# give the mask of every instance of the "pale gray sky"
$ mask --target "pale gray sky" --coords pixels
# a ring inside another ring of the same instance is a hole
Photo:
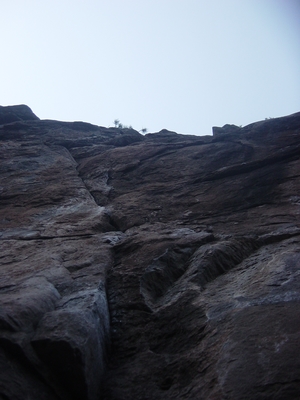
[[[1,6],[0,24],[1,44],[0,85],[0,105],[27,104],[40,118],[68,121],[80,120],[104,126],[112,126],[115,118],[139,130],[146,127],[151,133],[166,128],[177,132],[201,135],[210,134],[212,125],[222,126],[227,123],[243,125],[269,117],[277,117],[300,111],[300,0],[16,0],[0,0]]]

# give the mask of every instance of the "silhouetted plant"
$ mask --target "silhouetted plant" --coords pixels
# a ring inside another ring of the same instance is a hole
[[[114,122],[114,124],[115,128],[122,129],[135,129],[131,126],[133,125],[126,126],[128,125],[123,125],[120,121],[119,119],[115,119]],[[146,128],[143,128],[139,131],[142,132],[144,134],[148,133]]]

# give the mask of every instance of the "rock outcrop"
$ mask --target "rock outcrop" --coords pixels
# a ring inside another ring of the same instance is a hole
[[[144,136],[132,129],[104,128],[81,122],[70,123],[38,119],[27,106],[0,107],[0,260],[1,264],[0,299],[0,400],[42,399],[49,400],[215,399],[298,399],[300,395],[300,141],[300,113],[255,123],[242,128],[231,125],[213,129],[214,135],[201,137],[177,134],[166,130]]]
[[[0,125],[18,121],[22,121],[39,120],[39,119],[32,111],[28,106],[24,105],[20,105],[16,106],[5,106],[7,107],[0,106]]]

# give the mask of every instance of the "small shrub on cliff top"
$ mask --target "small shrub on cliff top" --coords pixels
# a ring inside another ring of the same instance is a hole
[[[133,129],[131,125],[127,126],[128,125],[122,125],[124,124],[120,123],[120,120],[116,119],[115,118],[114,123],[115,127],[121,129]]]
[[[133,128],[130,124],[129,126],[121,124],[119,119],[115,119],[114,122],[114,124],[115,128],[122,129],[133,129]],[[143,132],[141,133],[146,134],[148,132],[147,128],[143,128],[138,132]]]

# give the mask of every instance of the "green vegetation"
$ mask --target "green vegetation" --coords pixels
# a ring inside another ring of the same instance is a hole
[[[134,128],[130,125],[128,126],[121,123],[119,119],[115,119],[114,122],[114,124],[115,128],[122,129],[132,129]],[[148,132],[147,128],[142,128],[142,129],[138,131],[142,133],[142,134],[146,134]]]
[[[133,129],[131,125],[130,126],[124,125],[121,123],[120,124],[120,120],[116,119],[115,118],[114,123],[115,127],[121,129]]]

